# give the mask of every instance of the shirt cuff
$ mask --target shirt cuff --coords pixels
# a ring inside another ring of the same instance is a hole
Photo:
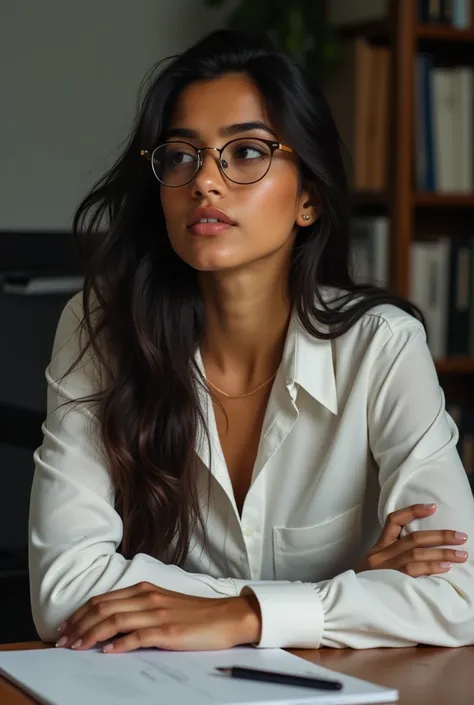
[[[246,586],[241,590],[240,595],[253,594],[258,601],[261,613],[262,625],[261,638],[257,646],[261,648],[319,648],[324,625],[324,615],[321,601],[314,587],[307,583],[290,583],[282,585],[269,584]]]

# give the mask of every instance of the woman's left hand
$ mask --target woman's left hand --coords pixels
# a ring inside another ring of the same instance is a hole
[[[241,644],[258,642],[260,638],[261,620],[257,599],[253,596],[222,598],[206,598],[190,596],[163,589],[148,583],[141,583],[134,586],[93,597],[83,606],[77,610],[65,624],[60,627],[61,637],[56,645],[81,650],[89,649],[100,642],[108,642],[102,649],[107,652],[121,653],[143,647],[156,647],[168,650],[218,650],[230,648]],[[110,641],[119,634],[120,638]]]

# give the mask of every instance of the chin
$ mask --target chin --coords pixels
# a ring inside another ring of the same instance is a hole
[[[195,249],[191,250],[187,249],[175,250],[179,257],[195,270],[202,272],[210,272],[229,271],[250,265],[254,258],[241,252],[230,252],[229,250],[223,251],[216,248],[206,248],[205,252],[203,247],[200,252]]]
[[[219,272],[230,271],[242,268],[249,265],[251,263],[246,261],[243,262],[229,259],[221,260],[207,260],[193,259],[192,261],[188,261],[188,264],[196,270],[202,272]]]

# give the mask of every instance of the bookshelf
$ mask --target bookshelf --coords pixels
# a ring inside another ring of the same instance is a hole
[[[360,187],[352,193],[353,225],[353,248],[366,235],[372,275],[383,272],[392,289],[401,296],[415,299],[426,316],[430,343],[440,383],[444,391],[448,410],[459,430],[458,450],[474,492],[474,169],[474,0],[470,0],[470,27],[461,30],[441,21],[423,24],[419,19],[420,3],[415,0],[387,0],[388,14],[382,19],[340,29],[347,47],[352,47],[351,62],[346,62],[345,84],[334,82],[335,109],[340,107],[336,96],[351,93],[353,111],[345,109],[355,126],[347,132],[351,142],[348,146],[354,157],[353,181]],[[386,133],[383,180],[373,180],[374,164],[379,158],[380,143],[375,136],[378,117],[376,103],[380,85],[380,55],[389,54],[390,69],[387,73],[389,117],[383,128]],[[443,12],[449,4],[425,4],[426,13]],[[384,259],[380,257],[380,229],[384,231]],[[349,127],[342,110],[340,126]],[[369,270],[366,265],[361,272],[366,275]],[[374,1],[373,6],[380,8],[380,2]]]
[[[390,147],[387,187],[384,191],[366,189],[353,192],[352,204],[355,215],[386,214],[390,223],[390,285],[399,294],[410,299],[411,255],[412,244],[419,239],[418,228],[420,221],[447,223],[444,235],[457,234],[456,227],[462,220],[474,222],[474,192],[442,192],[417,190],[414,176],[416,129],[415,81],[417,52],[428,52],[435,57],[436,65],[474,65],[474,24],[466,30],[439,23],[426,24],[418,21],[417,0],[389,0],[387,17],[339,28],[342,39],[350,41],[362,36],[373,46],[389,46],[391,54],[390,101],[391,122],[389,143]],[[462,377],[464,388],[470,389],[470,396],[474,396],[474,357],[456,355],[435,360],[443,386],[448,390],[455,385],[453,377]],[[449,222],[453,232],[449,234]],[[469,234],[474,235],[474,227]]]
[[[439,374],[460,373],[467,373],[471,374],[474,373],[474,359],[469,357],[459,356],[454,356],[441,359],[436,362],[436,366]]]
[[[417,23],[416,22],[414,32],[416,39],[425,39],[443,42],[467,43],[474,42],[474,29],[471,28],[466,30],[457,29],[452,27],[439,25],[426,25]]]
[[[419,207],[442,208],[463,208],[467,209],[474,208],[474,194],[456,193],[444,193],[422,192],[413,192],[413,204]]]

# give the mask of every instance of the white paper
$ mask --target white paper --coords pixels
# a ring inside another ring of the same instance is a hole
[[[398,692],[328,670],[278,649],[257,650],[250,646],[225,651],[203,652],[169,652],[149,649],[123,654],[104,654],[99,650],[76,652],[66,649],[58,649],[0,652],[0,670],[5,676],[48,705],[119,705],[123,703],[138,705],[283,705],[327,705],[392,702],[398,699]],[[342,681],[343,690],[335,692],[235,679],[215,671],[215,667],[237,665],[302,675],[308,675]]]

